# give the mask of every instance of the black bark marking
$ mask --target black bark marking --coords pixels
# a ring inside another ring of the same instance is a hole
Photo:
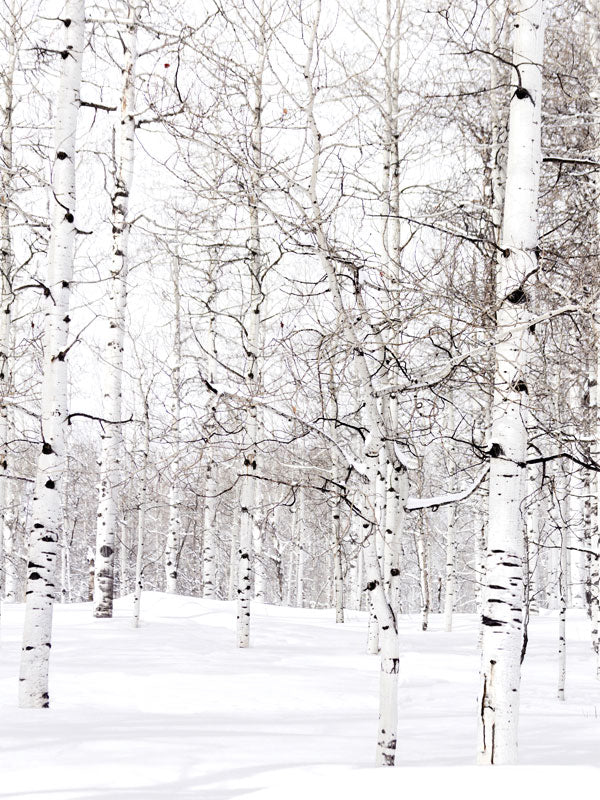
[[[521,100],[529,98],[534,105],[533,98],[527,89],[523,86],[519,86],[515,91],[515,97]]]
[[[528,394],[528,390],[526,382],[522,379],[518,379],[513,383],[512,387],[514,391],[521,392]]]
[[[500,627],[505,624],[503,621],[495,620],[483,614],[482,619],[482,624],[489,627]]]
[[[527,296],[521,286],[513,291],[506,297],[507,301],[513,304],[524,304],[527,300]]]

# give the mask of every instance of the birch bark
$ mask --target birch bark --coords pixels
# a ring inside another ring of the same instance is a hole
[[[558,642],[558,688],[557,695],[559,700],[565,702],[566,667],[567,655],[566,630],[567,602],[567,582],[568,574],[567,553],[568,528],[565,518],[566,507],[561,510],[560,541],[559,593],[559,619]],[[563,502],[567,506],[567,496]]]
[[[38,460],[32,510],[32,523],[28,552],[25,618],[19,680],[19,706],[36,708],[49,707],[48,671],[51,642],[53,604],[55,600],[57,549],[63,517],[61,506],[61,484],[65,469],[64,443],[67,423],[67,363],[69,323],[70,289],[72,280],[75,237],[75,188],[77,120],[80,103],[81,72],[84,46],[85,0],[67,0],[61,20],[63,39],[60,48],[60,73],[55,120],[51,207],[51,235],[47,266],[44,345],[45,351],[42,391],[42,445]]]
[[[600,680],[600,473],[596,472],[592,480],[595,511],[595,518],[591,538],[590,581],[590,607],[592,627],[592,645],[597,656],[596,677]],[[600,298],[596,302],[595,312],[592,316],[594,324],[595,360],[590,383],[590,401],[592,408],[595,444],[595,459],[600,458]],[[589,27],[591,60],[597,77],[600,64],[600,5],[593,1],[591,23]],[[597,242],[600,238],[600,213],[596,204],[596,216],[595,221]],[[600,96],[600,79],[595,78],[596,113]],[[597,199],[600,193],[600,175],[595,171],[594,178]],[[596,156],[600,151],[600,132],[596,131]]]
[[[250,307],[246,327],[247,331],[246,346],[247,357],[245,377],[249,399],[246,430],[247,445],[243,458],[241,498],[241,511],[238,558],[237,646],[242,648],[248,647],[250,642],[250,606],[252,587],[252,552],[255,508],[257,503],[257,471],[259,427],[258,410],[252,399],[260,392],[261,378],[260,373],[261,307],[264,300],[263,287],[264,276],[259,207],[262,180],[263,160],[262,146],[263,78],[266,61],[266,31],[267,21],[261,3],[261,25],[257,40],[257,61],[253,77],[253,96],[250,110],[252,115],[249,207],[250,234],[248,242],[248,263],[250,274]]]
[[[202,577],[203,597],[212,598],[216,596],[217,583],[216,552],[218,497],[217,474],[217,465],[209,452],[206,468],[204,513],[203,526]],[[209,317],[208,338],[209,343],[208,368],[208,379],[212,386],[218,381],[218,374],[216,316],[212,310]],[[233,540],[235,523],[232,528],[230,589],[228,595],[229,599],[233,599],[235,579],[234,573],[235,563],[233,556],[237,549]],[[215,274],[218,263],[216,255],[211,252],[211,275],[214,291],[210,299],[214,298],[217,293],[217,287]],[[213,229],[216,229],[216,223],[213,223]]]
[[[12,323],[15,303],[13,288],[15,269],[11,225],[10,204],[12,198],[14,161],[13,152],[14,79],[18,49],[17,32],[21,27],[14,0],[5,3],[5,15],[2,23],[4,44],[0,82],[1,95],[0,102],[0,341],[0,580],[0,603],[5,596],[8,602],[17,600],[17,573],[12,559],[15,542],[15,514],[16,490],[12,481],[3,476],[10,474],[11,460],[10,443],[14,438],[14,415],[6,400],[13,389],[14,369],[14,332]]]
[[[210,460],[206,468],[206,491],[204,511],[203,542],[203,597],[213,599],[216,595],[216,555],[215,551],[217,515],[217,495],[216,464]]]
[[[140,478],[138,501],[137,532],[134,589],[133,610],[133,627],[140,627],[141,601],[143,586],[143,563],[146,534],[146,517],[148,486],[148,465],[150,450],[150,421],[148,393],[141,392],[143,398],[144,418],[144,424],[142,454],[142,466]]]
[[[366,544],[364,552],[365,570],[371,605],[380,629],[381,661],[380,681],[379,726],[376,755],[377,764],[393,765],[395,760],[397,729],[397,680],[399,664],[399,646],[395,616],[386,596],[376,540],[385,534],[377,518],[372,487],[376,487],[381,453],[386,453],[385,463],[395,461],[387,430],[379,408],[364,348],[352,316],[345,305],[328,243],[324,218],[318,191],[318,179],[322,148],[322,142],[316,119],[315,106],[317,90],[314,83],[316,64],[318,60],[317,34],[320,21],[321,3],[317,0],[312,9],[314,16],[306,37],[306,57],[303,70],[305,87],[304,113],[307,121],[312,157],[308,196],[310,204],[310,225],[315,237],[318,257],[327,279],[330,296],[336,313],[338,326],[345,333],[354,355],[353,364],[364,407],[365,428],[370,432],[364,446],[364,491],[367,495],[364,504],[365,516],[369,515],[372,520],[368,525]],[[402,465],[398,465],[402,474],[400,479],[402,508],[405,504],[408,490],[406,473]]]
[[[183,502],[180,479],[181,459],[181,378],[182,356],[181,315],[180,261],[177,253],[172,268],[172,282],[175,311],[173,325],[172,364],[171,374],[172,392],[172,430],[174,453],[171,471],[172,475],[169,496],[169,521],[165,551],[165,566],[166,592],[172,594],[177,593],[177,575],[179,554],[182,532],[182,508]]]
[[[457,505],[452,505],[448,511],[448,520],[446,534],[446,565],[444,607],[444,627],[446,632],[452,632],[452,623],[456,578],[456,565],[457,545],[456,536],[457,514]],[[451,394],[449,401],[449,413],[448,428],[452,435],[455,429],[454,398]],[[455,448],[451,445],[449,449],[449,471],[455,471]]]
[[[336,623],[344,623],[344,581],[343,558],[342,530],[341,521],[341,500],[337,497],[332,508],[332,523],[334,547],[333,560],[334,558],[334,574],[333,578],[334,588],[334,595],[336,614]]]
[[[492,418],[489,517],[481,674],[478,761],[484,764],[511,764],[516,762],[523,613],[523,528],[522,511],[527,443],[526,416],[527,371],[529,356],[529,331],[523,324],[527,319],[527,279],[538,267],[538,232],[537,209],[540,165],[541,89],[541,66],[543,50],[543,0],[518,0],[514,21],[513,58],[515,89],[510,102],[507,174],[501,245],[496,280],[498,344],[496,350],[495,386]]]
[[[111,617],[113,608],[115,544],[118,536],[118,509],[122,443],[121,428],[123,354],[129,261],[128,256],[128,243],[130,230],[129,203],[133,179],[135,139],[135,78],[137,39],[137,9],[129,4],[127,24],[120,38],[124,52],[123,77],[119,122],[115,132],[116,151],[115,184],[111,200],[112,210],[113,252],[110,280],[109,313],[106,323],[103,374],[103,417],[110,422],[105,425],[101,439],[100,477],[97,522],[94,587],[94,616],[98,618]]]

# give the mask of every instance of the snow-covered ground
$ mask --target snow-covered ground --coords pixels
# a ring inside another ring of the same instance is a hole
[[[477,680],[476,621],[474,616],[457,615],[454,633],[443,633],[441,619],[433,614],[429,632],[420,632],[416,616],[401,618],[401,665],[399,755],[400,769],[372,769],[376,726],[378,658],[365,655],[365,615],[348,611],[348,623],[335,626],[333,612],[254,605],[251,649],[242,651],[233,648],[234,611],[231,603],[149,593],[143,597],[143,626],[136,631],[131,625],[131,597],[118,601],[114,620],[92,620],[90,604],[58,606],[55,611],[50,711],[20,710],[16,708],[18,663],[23,606],[3,606],[0,661],[0,798],[59,800],[222,800],[236,798],[284,800],[359,799],[376,797],[463,798],[518,800],[526,795],[547,798],[599,790],[600,773],[600,681],[595,681],[588,623],[581,612],[569,612],[567,703],[556,700],[556,617],[548,612],[532,620],[528,655],[524,667],[520,737],[521,762],[529,767],[495,769],[474,768]]]

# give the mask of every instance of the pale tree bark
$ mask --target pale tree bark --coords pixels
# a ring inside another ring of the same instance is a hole
[[[255,511],[253,522],[253,556],[254,578],[254,598],[259,602],[266,602],[267,582],[267,576],[265,566],[265,555],[264,550],[266,531],[263,515],[259,515]],[[260,492],[257,486],[257,494],[255,500],[256,507],[259,505],[259,500]]]
[[[231,530],[231,543],[229,559],[228,599],[233,600],[237,599],[239,551],[239,536],[240,526],[237,519],[234,517]]]
[[[364,589],[363,581],[364,563],[362,541],[358,548],[356,557],[355,568],[354,602],[355,609],[360,611],[363,605]]]
[[[537,207],[541,159],[540,142],[541,112],[541,66],[543,51],[543,0],[518,0],[514,21],[513,56],[513,81],[516,86],[510,102],[506,188],[501,241],[496,280],[498,344],[496,348],[495,388],[492,414],[489,519],[481,672],[478,759],[483,764],[511,764],[516,762],[523,616],[523,532],[522,505],[525,488],[525,467],[527,447],[526,406],[530,332],[525,324],[528,317],[527,278],[538,269],[538,230]]]
[[[88,591],[88,601],[93,603],[95,570],[95,548],[89,547],[87,551],[87,557],[86,555],[87,565]]]
[[[446,576],[444,600],[444,628],[446,632],[452,632],[453,612],[455,600],[456,580],[456,573],[457,541],[456,535],[457,519],[457,505],[452,505],[448,512],[448,521],[446,535]]]
[[[67,403],[68,376],[67,371],[70,295],[72,279],[75,238],[75,186],[77,121],[80,104],[81,72],[84,46],[85,0],[66,0],[61,19],[63,40],[59,48],[61,54],[59,87],[56,104],[52,173],[51,234],[47,265],[44,344],[45,348],[42,385],[41,448],[38,460],[31,516],[32,520],[28,556],[25,618],[19,680],[19,703],[21,707],[41,708],[49,706],[48,670],[51,641],[53,604],[55,599],[57,550],[63,518],[61,506],[61,487],[66,465],[64,446],[68,418]]]
[[[536,599],[538,608],[549,608],[548,596],[549,578],[546,566],[546,552],[543,546],[544,530],[544,526],[543,522],[549,518],[548,503],[549,505],[549,498],[547,493],[543,493],[540,497],[538,504],[537,526],[536,537],[535,541],[539,544],[536,550],[536,559],[533,568],[533,584],[536,590]]]
[[[289,509],[292,515],[291,524],[290,539],[287,550],[288,556],[287,584],[285,598],[285,605],[291,608],[293,601],[293,591],[294,583],[293,579],[294,573],[294,545],[297,527],[297,516],[296,503]]]
[[[180,474],[181,464],[181,377],[182,355],[181,313],[180,264],[179,255],[175,254],[172,270],[172,282],[174,305],[171,381],[172,385],[172,431],[174,454],[171,470],[172,475],[169,496],[169,521],[165,551],[165,564],[166,592],[172,594],[177,593],[177,575],[180,543],[182,538],[182,507],[183,503]]]
[[[304,587],[305,575],[304,571],[305,561],[306,534],[305,525],[305,493],[304,488],[300,487],[297,494],[296,529],[296,539],[295,543],[296,551],[296,606],[300,608],[304,607]]]
[[[587,490],[585,475],[582,469],[578,469],[573,476],[573,491],[571,500],[573,512],[573,522],[571,542],[575,549],[572,555],[570,567],[570,584],[572,588],[572,606],[581,609],[585,608],[586,565],[586,550],[588,546],[585,523],[585,497]]]
[[[65,473],[63,481],[61,506],[63,510],[63,521],[60,538],[58,543],[60,548],[61,576],[60,587],[61,585],[60,600],[63,603],[71,601],[71,575],[70,552],[70,542],[71,536],[69,530],[71,526],[69,515],[69,499],[72,490],[70,478],[71,472],[68,455],[66,453],[65,464]]]
[[[487,522],[485,510],[478,508],[475,513],[473,523],[474,528],[476,588],[476,610],[480,620],[478,635],[478,647],[481,652],[483,640],[483,626],[481,622],[483,617],[484,601],[484,591],[487,544]],[[481,497],[479,501],[483,504],[485,498]],[[487,493],[485,496],[487,500]]]
[[[371,473],[368,489],[368,494],[367,503],[370,507],[371,513],[375,523],[372,527],[369,536],[374,538],[374,544],[378,562],[379,571],[381,574],[381,536],[382,532],[380,522],[380,496],[378,496],[378,469],[373,469]],[[379,624],[374,604],[374,596],[370,593],[368,594],[369,612],[366,653],[372,655],[376,655],[380,653]],[[362,523],[368,527],[369,524]]]
[[[444,627],[446,632],[452,632],[452,624],[456,579],[456,567],[457,545],[456,533],[457,519],[457,505],[452,505],[448,510],[448,519],[446,533],[446,565],[444,607]],[[451,434],[454,435],[455,427],[454,400],[452,394],[449,399],[449,411],[448,428]],[[451,444],[448,449],[450,471],[455,470],[455,449]]]
[[[424,513],[420,513],[417,525],[417,529],[415,534],[420,584],[421,606],[421,629],[425,632],[428,628],[431,603],[429,581],[429,559],[427,535],[427,525]]]
[[[595,519],[592,527],[590,569],[590,607],[592,627],[592,645],[597,656],[596,677],[600,680],[600,472],[596,472],[592,480],[595,511]],[[592,415],[593,435],[595,440],[594,457],[597,461],[600,457],[600,297],[596,302],[595,312],[592,316],[595,348],[595,358],[590,383],[590,402]],[[596,113],[598,109],[598,92],[600,81],[597,76],[600,65],[600,4],[594,0],[591,6],[592,12],[589,27],[589,51],[596,78],[595,85]],[[596,171],[593,177],[596,194],[596,205],[595,224],[596,242],[600,241],[600,213],[598,209],[598,199],[600,195],[600,174]],[[596,155],[600,154],[600,133],[596,130]]]
[[[403,486],[403,472],[400,466],[390,461],[387,467],[387,480],[386,489],[387,495],[384,540],[385,544],[384,571],[384,583],[387,598],[396,616],[400,613],[401,601],[400,565],[401,561],[401,533],[404,527]],[[392,430],[396,429],[397,423],[397,415],[392,417]]]
[[[565,693],[567,652],[566,632],[568,568],[567,559],[568,552],[567,548],[568,536],[568,494],[561,491],[561,495],[556,499],[559,504],[558,515],[560,519],[559,531],[560,537],[559,588],[559,618],[558,641],[558,688],[557,695],[559,700],[565,701]]]
[[[218,496],[217,465],[209,453],[206,469],[203,529],[202,575],[203,597],[212,598],[216,597],[217,582],[216,559],[217,524]],[[208,379],[212,386],[218,381],[217,371],[218,367],[216,336],[216,318],[215,314],[211,309],[209,318],[208,337],[209,346],[208,359]],[[229,599],[233,598],[235,581],[234,576],[234,557],[237,549],[233,540],[231,550],[232,557],[231,562]],[[214,289],[213,298],[217,291],[214,275],[216,260],[211,253],[211,277],[213,281]]]
[[[10,472],[11,460],[10,443],[14,437],[12,411],[6,400],[12,389],[14,359],[12,321],[14,300],[13,283],[15,271],[10,213],[13,172],[13,127],[14,93],[13,88],[17,54],[15,32],[20,24],[17,19],[14,0],[9,0],[5,8],[6,16],[2,23],[4,44],[0,84],[0,320],[0,604],[5,595],[8,601],[16,601],[16,574],[12,562],[7,563],[6,556],[12,556],[14,545],[13,507],[15,502],[13,482],[6,477]]]
[[[242,649],[250,646],[250,605],[252,589],[252,519],[251,514],[255,495],[254,490],[254,477],[257,465],[255,452],[246,452],[244,456],[244,468],[240,498],[240,508],[241,512],[237,566],[237,646]],[[255,433],[257,426],[252,421],[252,409],[247,431],[250,437]]]
[[[148,393],[142,393],[144,413],[143,412],[144,425],[141,456],[142,460],[141,472],[139,478],[136,551],[133,608],[133,627],[139,627],[140,623],[141,600],[143,588],[143,563],[146,533],[146,516],[148,489],[148,465],[150,450],[150,421]]]
[[[261,308],[264,300],[263,285],[264,273],[259,206],[262,183],[263,155],[262,150],[263,114],[263,78],[267,54],[266,38],[267,32],[267,21],[261,4],[260,29],[257,36],[257,59],[252,81],[253,96],[250,109],[252,117],[250,172],[249,178],[250,190],[248,198],[250,227],[248,245],[248,264],[250,275],[250,304],[246,325],[247,334],[245,345],[247,355],[245,373],[246,387],[250,398],[246,426],[246,445],[243,456],[242,485],[240,495],[241,512],[239,538],[237,587],[237,646],[243,649],[250,645],[250,606],[252,587],[252,560],[254,521],[258,496],[257,475],[259,428],[258,409],[251,399],[260,393],[261,379],[260,349],[261,343]]]
[[[336,623],[344,623],[344,575],[343,552],[342,522],[341,517],[341,499],[336,495],[332,506],[331,513],[333,540],[333,573],[334,601],[336,613]]]
[[[376,614],[369,594],[369,599],[368,603],[369,609],[366,652],[369,655],[378,655],[380,651],[379,640],[379,625]]]
[[[129,262],[128,247],[130,229],[129,202],[133,179],[135,140],[135,75],[137,44],[137,8],[128,3],[128,19],[120,38],[123,48],[122,88],[119,121],[115,131],[115,184],[111,199],[112,211],[113,251],[110,278],[109,314],[106,320],[103,378],[103,418],[109,421],[104,425],[101,442],[99,501],[97,516],[94,592],[94,616],[98,618],[112,617],[114,586],[114,554],[118,531],[119,486],[121,478],[122,438],[121,429],[123,355]]]
[[[524,589],[524,598],[527,619],[530,613],[536,613],[539,608],[538,603],[535,568],[540,552],[539,544],[540,526],[540,504],[537,495],[538,472],[535,467],[530,467],[528,471],[526,495],[527,501],[525,535],[524,546],[525,552]]]
[[[387,463],[395,463],[396,459],[390,444],[390,439],[379,406],[363,345],[352,316],[345,306],[333,260],[330,255],[324,218],[318,191],[318,177],[323,144],[316,119],[315,106],[316,96],[315,77],[318,61],[317,34],[320,20],[321,2],[315,2],[311,10],[314,15],[306,34],[306,58],[304,62],[305,102],[303,108],[307,122],[312,158],[308,195],[310,206],[310,224],[316,240],[317,253],[328,282],[329,294],[335,310],[339,329],[343,330],[354,353],[353,363],[363,402],[364,424],[369,433],[364,446],[364,491],[367,495],[363,510],[372,520],[368,528],[364,553],[367,584],[372,608],[380,629],[381,662],[380,681],[379,722],[376,755],[377,764],[393,765],[395,760],[397,729],[397,684],[399,661],[399,647],[396,618],[386,595],[377,546],[378,537],[383,538],[384,533],[378,520],[372,490],[377,484],[381,453],[385,452],[384,475],[387,471]],[[404,508],[408,490],[406,471],[401,468],[402,476],[400,480],[402,503]]]
[[[215,550],[217,526],[217,491],[216,464],[210,460],[206,468],[206,474],[203,537],[203,597],[213,599],[216,595],[216,554]]]

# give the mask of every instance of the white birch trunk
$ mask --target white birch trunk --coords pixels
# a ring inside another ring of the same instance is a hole
[[[76,135],[84,40],[85,0],[67,0],[61,18],[63,41],[60,47],[60,80],[56,105],[51,202],[51,232],[46,283],[49,290],[45,312],[45,354],[42,387],[42,445],[38,461],[32,509],[32,524],[28,553],[26,603],[19,683],[19,703],[21,707],[43,708],[49,706],[48,670],[51,641],[53,603],[55,599],[57,549],[63,517],[61,506],[61,484],[65,468],[64,444],[67,421],[67,364],[70,294],[72,280],[75,237],[75,187]]]
[[[174,452],[171,483],[169,495],[169,520],[165,553],[165,584],[167,593],[173,594],[177,593],[177,580],[179,552],[182,534],[182,493],[180,480],[181,456],[180,430],[181,426],[181,369],[182,359],[180,277],[180,261],[176,254],[172,270],[172,277],[173,295],[175,308],[172,353],[172,368],[171,372],[172,390],[172,431]]]
[[[137,531],[134,590],[133,607],[133,626],[137,628],[140,624],[141,602],[143,587],[143,563],[146,533],[146,516],[148,485],[148,463],[150,451],[150,421],[148,395],[142,392],[144,407],[144,433],[143,438],[142,461],[138,502]]]
[[[264,560],[264,541],[266,532],[261,520],[254,519],[253,528],[253,543],[254,553],[253,557],[254,571],[254,598],[259,602],[266,602],[267,578]]]
[[[88,591],[88,601],[93,602],[94,583],[95,573],[95,548],[89,547],[87,551],[87,569]]]
[[[560,552],[559,589],[559,618],[558,641],[558,688],[557,695],[559,700],[565,701],[566,665],[567,655],[566,632],[567,600],[567,578],[568,574],[567,557],[568,552],[567,548],[568,526],[564,523],[560,526],[561,547]],[[562,514],[564,520],[565,509],[563,509]],[[566,498],[565,496],[565,505],[567,505]]]
[[[252,574],[251,570],[252,556],[252,520],[251,516],[254,498],[254,483],[253,476],[256,469],[255,453],[247,453],[244,457],[244,469],[240,499],[241,512],[237,568],[238,572],[237,577],[237,645],[240,649],[249,647],[250,641],[250,606],[252,587]],[[250,436],[256,426],[250,425]]]
[[[216,539],[217,511],[217,495],[216,466],[215,462],[209,462],[207,466],[206,481],[206,492],[204,510],[203,543],[203,597],[213,599],[216,595],[216,555],[215,551]]]
[[[426,531],[427,531],[426,520],[422,511],[417,527],[416,538],[417,554],[419,571],[421,602],[421,629],[427,632],[429,620],[429,615],[431,604],[429,584],[429,569],[428,546]]]
[[[456,537],[456,532],[457,510],[456,505],[452,505],[448,512],[448,522],[446,536],[446,579],[444,601],[444,628],[447,633],[452,631],[453,612],[455,599],[457,542]]]
[[[241,498],[241,511],[238,558],[237,646],[241,648],[249,647],[250,638],[250,606],[252,587],[252,553],[254,517],[258,494],[256,475],[258,455],[258,444],[259,428],[258,411],[252,400],[260,391],[261,379],[260,371],[261,307],[264,299],[263,288],[263,256],[261,250],[261,237],[259,207],[259,198],[261,190],[263,153],[262,149],[263,75],[266,61],[265,18],[261,8],[261,26],[258,40],[256,68],[253,77],[253,97],[250,111],[252,116],[250,176],[250,190],[248,198],[250,233],[248,244],[248,263],[250,274],[250,307],[246,325],[247,333],[246,349],[247,357],[245,376],[250,405],[247,414],[247,446],[243,459]]]
[[[334,549],[333,554],[333,589],[334,601],[336,613],[336,623],[340,624],[344,622],[344,581],[343,558],[342,532],[341,519],[341,501],[337,496],[332,509],[332,524]]]
[[[483,622],[484,629],[481,674],[478,759],[481,764],[512,764],[516,762],[523,616],[523,535],[522,502],[524,497],[525,467],[527,444],[526,415],[527,372],[529,356],[529,331],[523,324],[527,319],[527,277],[537,269],[538,255],[537,207],[540,165],[541,89],[541,66],[543,50],[543,0],[519,0],[516,6],[513,48],[513,81],[518,84],[511,98],[506,188],[501,245],[497,268],[496,294],[498,299],[497,327],[501,342],[496,349],[495,390],[492,423],[489,516],[486,580]]]
[[[380,679],[379,724],[376,754],[376,763],[380,765],[393,766],[395,762],[397,738],[398,716],[398,691],[399,645],[396,617],[386,595],[377,553],[375,529],[371,528],[364,553],[367,587],[372,608],[379,624],[379,632],[381,663]],[[369,477],[367,487],[373,484],[373,474],[377,469],[379,449],[375,452],[367,448],[366,457],[367,473]],[[404,509],[407,497],[408,483],[404,474],[398,485],[401,495],[401,504]]]
[[[386,595],[396,617],[400,613],[401,601],[400,567],[401,553],[401,537],[404,521],[404,509],[402,503],[402,484],[403,472],[397,464],[389,463],[387,467],[388,478],[387,483],[387,494],[385,528],[385,549],[384,580]]]
[[[229,557],[229,571],[228,594],[228,599],[233,600],[237,598],[238,571],[238,559],[239,537],[240,526],[234,518],[231,531],[231,541]]]
[[[583,609],[586,604],[585,598],[586,576],[586,554],[585,503],[585,496],[587,489],[585,476],[582,470],[578,470],[575,474],[574,485],[574,491],[572,497],[572,502],[574,525],[573,523],[571,542],[576,549],[572,554],[570,574],[572,590],[572,607]]]
[[[394,461],[387,431],[381,415],[362,341],[357,331],[351,314],[344,304],[334,262],[330,255],[324,219],[318,192],[318,178],[321,155],[321,135],[317,125],[315,111],[316,89],[314,83],[318,57],[317,35],[322,4],[317,0],[311,8],[314,17],[306,37],[306,57],[303,71],[306,93],[304,106],[312,154],[311,174],[308,195],[310,203],[310,223],[316,239],[317,251],[323,270],[327,277],[330,297],[336,312],[339,329],[344,331],[354,352],[353,366],[359,384],[366,427],[370,434],[365,446],[365,492],[369,495],[364,509],[373,519],[364,553],[367,583],[372,607],[381,631],[381,655],[379,725],[376,760],[378,764],[393,765],[395,757],[397,726],[397,680],[399,656],[399,647],[395,615],[385,595],[384,583],[377,547],[377,538],[384,535],[377,521],[371,490],[376,484],[381,450],[387,450],[390,461]],[[402,484],[405,488],[402,503],[404,508],[407,491],[407,480],[404,472]]]
[[[94,617],[101,618],[112,617],[114,589],[114,558],[118,529],[119,486],[121,478],[121,458],[122,442],[121,427],[123,354],[129,261],[128,256],[128,244],[130,229],[129,202],[133,179],[135,130],[135,77],[137,34],[137,21],[135,9],[129,5],[128,21],[120,36],[124,52],[123,79],[119,123],[115,131],[116,155],[114,192],[111,199],[112,209],[113,250],[110,278],[109,310],[104,351],[103,388],[103,416],[105,420],[101,441],[99,500],[97,518],[94,595]]]
[[[298,505],[296,521],[297,522],[296,531],[297,538],[296,547],[296,606],[300,608],[304,607],[304,587],[305,537],[305,496],[304,491],[301,487],[298,491],[297,501]]]
[[[297,523],[296,514],[296,505],[294,504],[291,508],[292,519],[291,526],[291,533],[289,545],[287,549],[288,557],[287,584],[286,591],[286,599],[285,604],[289,607],[291,607],[293,602],[293,591],[294,583],[293,579],[294,573],[294,545],[296,534]]]
[[[18,499],[18,492],[14,481],[6,479],[1,481],[5,486],[1,487],[3,508],[2,515],[2,529],[0,533],[3,547],[2,572],[2,582],[3,593],[0,593],[0,599],[3,595],[6,602],[11,603],[18,602],[18,572],[15,561],[16,557],[17,515],[16,511]],[[13,416],[9,407],[7,408],[5,441],[8,445],[14,438],[14,431]],[[11,467],[10,451],[7,445],[4,457],[7,471]]]
[[[357,555],[356,562],[355,609],[360,611],[363,607],[364,587],[364,562],[363,547],[361,542]]]
[[[6,49],[3,55],[0,82],[2,93],[0,100],[0,310],[0,608],[5,592],[7,572],[4,547],[6,539],[8,547],[12,549],[12,528],[6,523],[10,516],[13,499],[11,481],[4,476],[9,475],[10,443],[12,439],[12,412],[5,402],[12,389],[12,378],[14,353],[11,346],[13,293],[11,284],[14,277],[14,263],[9,204],[12,192],[13,162],[13,85],[17,51],[13,27],[16,22],[13,2],[9,2],[6,9],[8,13],[4,35]],[[10,594],[14,595],[16,590],[11,587]]]
[[[475,564],[476,576],[476,610],[480,620],[479,624],[478,645],[480,651],[481,651],[483,639],[483,627],[481,620],[483,618],[485,573],[487,545],[486,536],[487,528],[484,510],[478,510],[474,517]]]

